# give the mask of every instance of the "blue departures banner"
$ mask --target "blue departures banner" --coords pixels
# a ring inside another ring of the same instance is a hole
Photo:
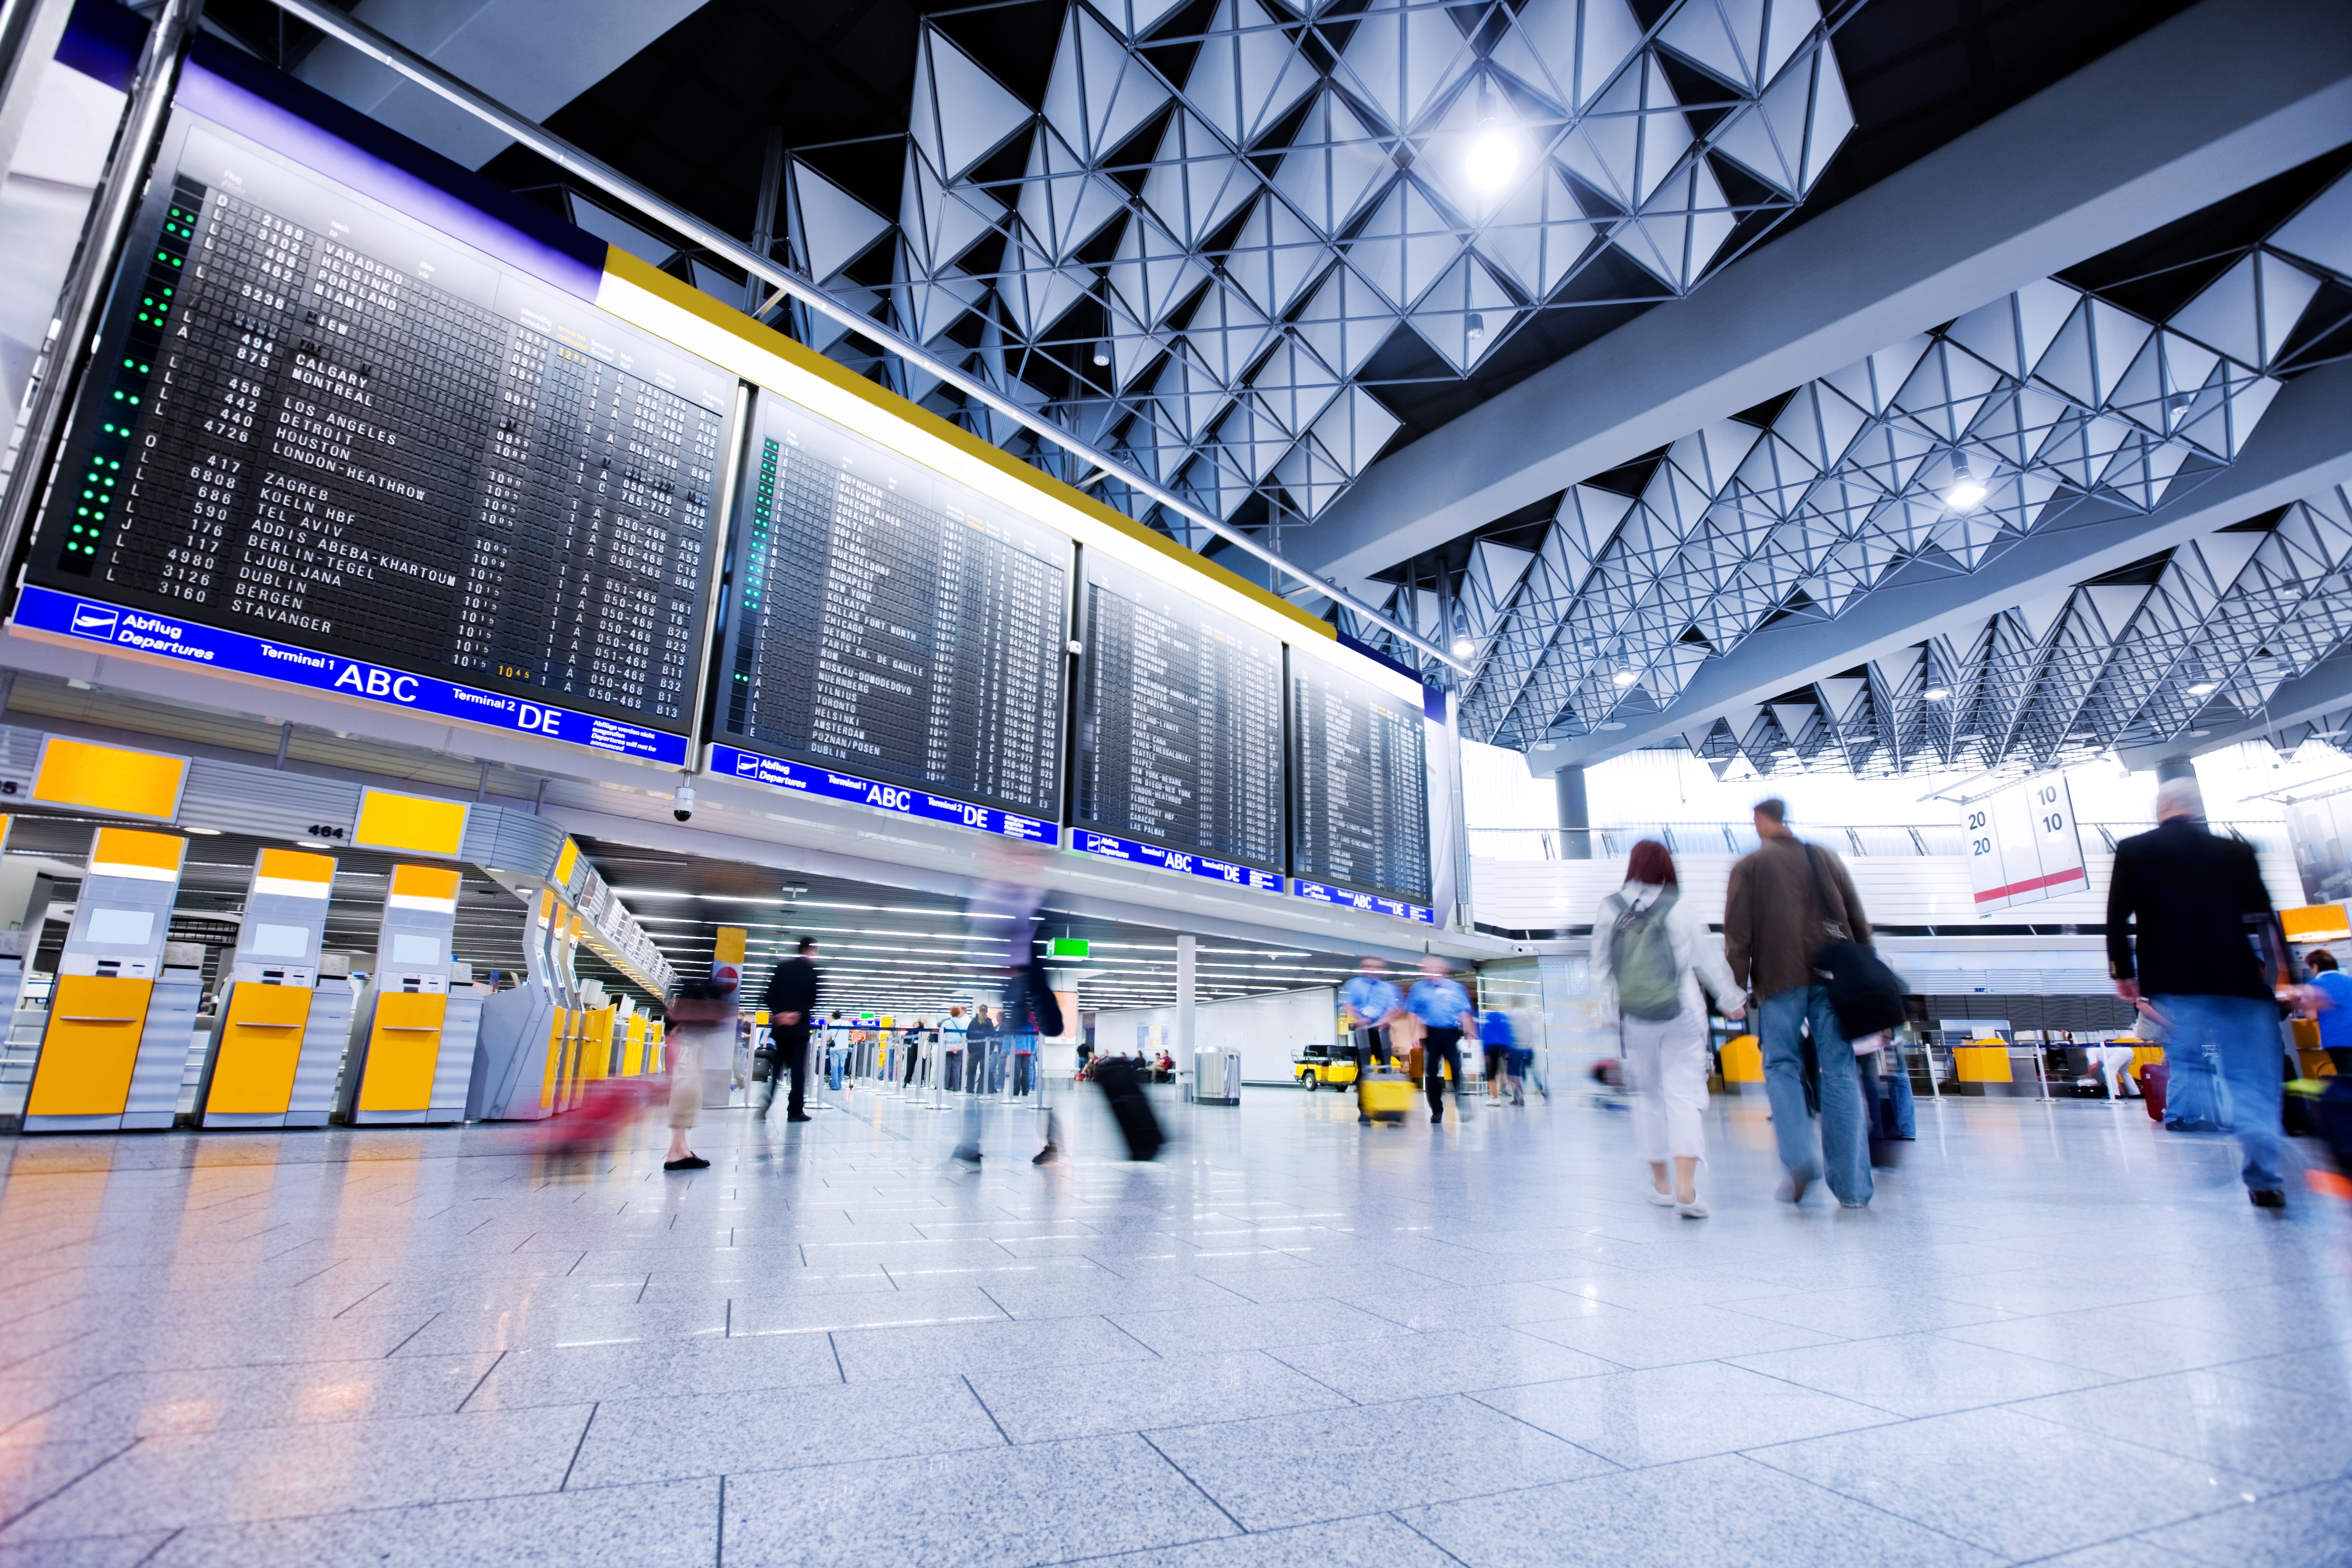
[[[1370,912],[1425,924],[1434,924],[1433,910],[1429,908],[1295,878],[1291,886],[1296,896],[1314,901]]]
[[[26,629],[81,638],[124,651],[368,700],[392,708],[475,723],[668,765],[684,766],[689,750],[686,737],[475,688],[43,587],[27,584],[21,592],[12,621]]]
[[[849,773],[775,758],[723,742],[711,744],[709,772],[715,776],[759,783],[797,794],[856,804],[900,816],[938,822],[1035,843],[1059,845],[1059,828],[1052,823],[920,790],[877,782]]]
[[[1084,853],[1193,875],[1232,885],[1278,893],[1283,890],[1283,879],[1277,874],[1242,865],[1082,829],[1074,830],[1073,847]]]

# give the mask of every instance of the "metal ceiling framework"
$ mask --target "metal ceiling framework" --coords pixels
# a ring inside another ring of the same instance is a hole
[[[2095,500],[2105,513],[2147,514],[2234,462],[2286,377],[2336,357],[2352,296],[2352,174],[2344,174],[2237,255],[2199,258],[2219,274],[2159,322],[2059,279],[2044,279],[1753,409],[1687,435],[1632,473],[1570,488],[1533,550],[1476,539],[1449,608],[1428,588],[1400,586],[1383,607],[1410,625],[1451,626],[1479,643],[1463,709],[1466,735],[1519,750],[1615,730],[1673,707],[1700,667],[1789,618],[1832,619],[1906,567],[1969,575],[1991,556]],[[2044,768],[2112,750],[2195,739],[2215,716],[2250,713],[2342,645],[2348,522],[2341,492],[2324,492],[2245,530],[2210,536],[2119,580],[2054,584],[1960,637],[1943,637],[1685,731],[1684,742],[1717,769],[1826,768],[1874,775],[1925,767]]]
[[[1675,0],[1645,26],[1627,0],[1217,1],[1206,16],[1177,0],[1069,5],[1043,96],[1020,98],[930,21],[921,30],[898,211],[880,212],[823,171],[824,149],[798,149],[783,161],[783,231],[793,262],[834,295],[1227,522],[1270,530],[1312,521],[1366,468],[1402,424],[1365,384],[1367,367],[1406,333],[1440,374],[1465,378],[1540,310],[1653,302],[1683,295],[1801,202],[1853,125],[1818,0]],[[903,391],[1006,446],[1023,447],[1023,432],[902,366]],[[1095,479],[1108,501],[1201,548],[1209,533],[1112,474]],[[797,329],[818,348],[856,357],[847,324],[798,311]],[[1024,453],[1076,483],[1090,478],[1066,453]],[[1475,180],[1473,163],[1498,154],[1514,171]],[[887,242],[887,279],[861,266]]]

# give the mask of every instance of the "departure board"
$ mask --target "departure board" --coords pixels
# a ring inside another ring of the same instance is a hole
[[[100,361],[77,412],[33,553],[33,580],[110,604],[264,638],[291,666],[281,643],[464,683],[462,692],[510,694],[502,710],[545,732],[544,702],[682,734],[695,708],[720,472],[735,393],[733,377],[402,210],[184,109],[176,115],[118,279]]]
[[[1063,674],[1072,549],[1068,537],[971,494],[941,475],[765,390],[756,405],[721,649],[717,730],[748,748],[1056,822],[1060,816]]]
[[[1078,827],[1280,872],[1283,858],[1281,643],[1170,584],[1090,549],[1083,568],[1075,821]]]
[[[1432,894],[1423,716],[1420,704],[1307,653],[1294,651],[1291,660],[1293,751],[1293,871],[1298,877],[1391,899],[1425,904]]]

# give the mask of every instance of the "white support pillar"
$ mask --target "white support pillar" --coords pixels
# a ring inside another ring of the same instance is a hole
[[[1193,1082],[1199,1083],[1194,1059],[1195,1021],[1195,967],[1196,938],[1191,933],[1180,933],[1177,938],[1176,1014],[1174,1058],[1182,1069],[1196,1072]]]

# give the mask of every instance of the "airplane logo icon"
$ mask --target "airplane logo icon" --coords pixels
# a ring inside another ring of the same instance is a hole
[[[121,612],[112,607],[83,603],[74,605],[68,628],[75,634],[102,640],[110,640],[117,629]]]

